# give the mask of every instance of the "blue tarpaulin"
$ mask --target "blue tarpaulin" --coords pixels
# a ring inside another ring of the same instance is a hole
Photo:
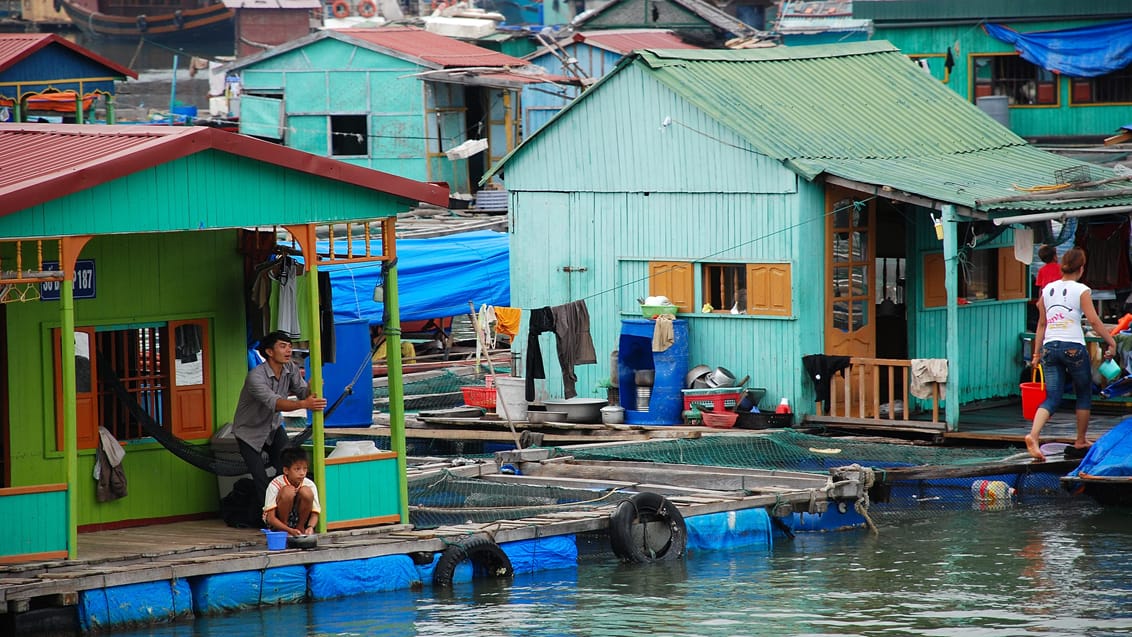
[[[1093,77],[1107,74],[1124,68],[1132,64],[1132,19],[1085,27],[1055,31],[1021,33],[997,24],[987,24],[984,29],[993,38],[1014,45],[1023,59],[1048,70],[1074,77]]]
[[[1071,476],[1086,475],[1092,476],[1121,477],[1132,476],[1132,418],[1126,418],[1106,433],[1092,445],[1078,467],[1067,475]]]
[[[510,306],[509,239],[508,234],[492,231],[479,231],[424,239],[402,239],[397,241],[397,265],[400,317],[403,322],[469,314],[468,302],[473,301],[477,308],[482,304]],[[383,303],[373,301],[374,289],[380,280],[381,262],[331,265],[321,268],[330,273],[335,322],[364,320],[373,325],[382,323]],[[326,250],[325,242],[320,242],[320,250]]]

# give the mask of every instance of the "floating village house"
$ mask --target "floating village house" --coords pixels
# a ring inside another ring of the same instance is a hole
[[[115,82],[137,77],[136,73],[55,34],[0,34],[0,122],[50,121],[74,123],[85,123],[93,117],[96,100],[104,100],[107,121],[113,123],[115,118],[114,104]]]
[[[77,532],[215,516],[218,509],[218,477],[181,458],[206,462],[209,437],[232,416],[248,365],[247,273],[273,252],[277,230],[288,229],[293,239],[286,247],[303,253],[309,277],[321,266],[342,261],[392,260],[395,216],[420,202],[446,204],[445,189],[209,128],[0,124],[0,149],[7,161],[0,175],[0,476],[0,514],[13,522],[0,545],[0,562],[76,557]],[[324,505],[326,529],[406,521],[403,437],[399,452],[327,460],[313,452],[314,473]],[[100,503],[93,475],[101,425],[124,445],[128,496]],[[326,246],[328,223],[344,238],[348,221],[354,229],[379,221],[381,233],[365,233],[365,247]],[[323,392],[321,334],[310,330],[310,382],[315,392]],[[307,325],[318,325],[318,285],[310,285],[308,296]],[[313,415],[314,449],[322,449],[322,412]],[[396,317],[395,267],[384,283]],[[391,417],[396,423],[402,401],[392,388]],[[391,374],[400,349],[395,342],[391,350]],[[199,175],[224,175],[225,179],[200,179]],[[153,436],[163,432],[167,439],[159,445]]]
[[[326,30],[227,65],[225,72],[239,75],[242,94],[239,101],[240,131],[304,151],[422,181],[447,183],[453,193],[470,194],[488,167],[518,145],[520,117],[519,97],[522,86],[539,80],[522,74],[526,61],[408,26],[371,29]]]
[[[1082,138],[1095,142],[1129,123],[1128,105],[1132,100],[1132,52],[1132,28],[1128,3],[1121,0],[1097,0],[1085,3],[1039,0],[1018,3],[1005,0],[954,0],[947,2],[926,2],[915,0],[854,0],[853,17],[872,21],[876,39],[888,40],[925,67],[935,77],[972,103],[980,102],[1015,133],[1034,142],[1071,141]]]
[[[689,333],[689,364],[708,363],[751,376],[749,386],[767,388],[769,401],[787,396],[798,412],[816,419],[815,388],[803,369],[804,355],[852,356],[849,387],[835,377],[833,402],[821,407],[827,418],[882,424],[923,414],[956,429],[962,407],[983,399],[1018,395],[1020,334],[1025,329],[1030,253],[1028,224],[1054,217],[1127,212],[1130,199],[1100,190],[1037,197],[1018,190],[1063,182],[1074,171],[1099,168],[1037,150],[951,91],[886,42],[738,50],[648,50],[636,52],[561,112],[493,170],[510,192],[512,305],[535,308],[586,299],[597,355],[617,347],[622,319],[641,316],[637,298],[664,294],[674,301]],[[913,399],[905,389],[911,359],[946,359],[946,398]],[[579,392],[586,396],[609,372],[601,365],[577,367]],[[555,379],[557,362],[547,361],[547,379]]]

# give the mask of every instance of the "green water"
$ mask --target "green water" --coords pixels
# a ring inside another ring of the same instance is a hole
[[[601,547],[585,554],[578,568],[517,577],[509,582],[457,586],[451,594],[440,596],[430,586],[419,592],[401,591],[248,612],[125,634],[175,636],[288,635],[614,635],[618,636],[867,635],[991,636],[1026,635],[1132,635],[1132,511],[1103,510],[1086,501],[1061,499],[999,511],[960,510],[884,524],[876,536],[864,531],[803,534],[792,540],[778,539],[771,550],[699,552],[682,562],[639,566],[619,565]]]

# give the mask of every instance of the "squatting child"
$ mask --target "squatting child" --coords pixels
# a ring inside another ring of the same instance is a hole
[[[276,477],[268,484],[263,510],[263,519],[268,528],[278,531],[285,531],[291,536],[313,535],[321,511],[316,486],[307,476],[309,469],[309,460],[304,449],[297,447],[289,447],[281,454],[282,475]]]

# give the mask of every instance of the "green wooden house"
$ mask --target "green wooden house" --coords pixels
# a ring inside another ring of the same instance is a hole
[[[1028,224],[1047,218],[1127,211],[1128,196],[1094,200],[1094,191],[1055,201],[1013,189],[1058,183],[1059,176],[1086,166],[1034,148],[925,73],[890,43],[865,43],[743,50],[643,50],[632,54],[492,169],[510,192],[512,303],[529,309],[586,299],[599,360],[617,346],[622,319],[641,316],[637,298],[663,294],[676,303],[689,331],[689,364],[720,365],[768,390],[768,401],[787,396],[800,414],[819,420],[813,384],[801,369],[803,355],[852,356],[849,387],[839,377],[823,418],[879,424],[922,417],[957,428],[963,407],[987,398],[1018,395],[1019,345],[1028,299]],[[906,388],[912,359],[947,359],[946,399],[910,397]],[[577,367],[579,392],[586,396],[610,371],[602,365]],[[557,363],[545,356],[551,395],[559,391]],[[1016,246],[1024,247],[1024,263],[1015,258]]]
[[[1132,66],[1128,62],[1126,37],[1078,31],[1083,28],[1110,26],[1126,33],[1131,23],[1128,3],[1121,0],[1100,0],[1084,3],[1044,0],[1013,2],[1006,0],[952,0],[945,2],[918,0],[854,0],[852,16],[873,21],[874,39],[889,41],[920,63],[935,77],[973,104],[984,98],[1016,134],[1033,141],[1099,141],[1129,122],[1129,105],[1132,101]],[[993,35],[993,24],[1018,33],[1060,36],[1055,61],[1043,63],[1026,54],[1025,48]],[[1085,77],[1072,69],[1073,60],[1083,54],[1110,58],[1113,67]],[[1083,38],[1083,44],[1073,44],[1076,37]],[[1110,50],[1098,53],[1098,46]],[[1081,47],[1093,49],[1086,54]]]
[[[239,101],[240,131],[304,151],[422,181],[448,183],[453,193],[470,194],[488,167],[516,146],[519,139],[519,93],[522,87],[537,80],[512,71],[529,65],[523,60],[413,27],[325,30],[229,64],[224,71],[240,76],[242,94]],[[486,140],[487,149],[467,157],[448,153],[465,142]]]
[[[351,251],[350,260],[390,260],[395,253],[393,237],[396,214],[420,202],[447,203],[446,189],[330,160],[247,137],[206,128],[0,124],[0,147],[10,166],[0,174],[0,457],[0,515],[13,522],[0,545],[0,561],[76,557],[76,532],[215,516],[219,501],[217,477],[179,458],[142,431],[107,376],[119,377],[124,390],[164,431],[205,454],[212,432],[231,418],[247,370],[248,320],[244,311],[248,271],[277,245],[277,231],[289,231],[287,247],[304,254],[309,277],[322,265],[343,260],[333,247],[315,255],[315,232],[333,223],[338,236],[376,220],[382,231],[371,236],[373,249]],[[404,444],[388,452],[338,463],[312,453],[328,527],[400,522],[408,512],[403,496]],[[107,502],[98,502],[92,475],[101,425],[124,446],[128,496]],[[315,392],[322,392],[320,336],[312,330],[309,380]],[[318,325],[318,285],[308,286],[309,325]],[[314,449],[323,448],[321,411],[313,416]],[[342,474],[353,476],[347,499]],[[395,290],[395,268],[385,284]]]

